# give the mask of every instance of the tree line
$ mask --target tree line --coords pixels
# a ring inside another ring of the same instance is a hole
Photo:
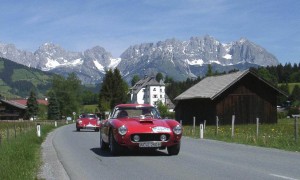
[[[98,104],[98,111],[102,112],[109,111],[116,105],[122,103],[127,103],[130,101],[129,94],[129,85],[123,80],[119,70],[117,69],[108,69],[101,85],[98,85],[98,93],[83,87],[76,74],[72,73],[65,78],[59,75],[54,75],[52,79],[52,85],[47,94],[49,98],[48,113],[48,119],[58,119],[62,116],[72,116],[72,112],[79,112],[83,104]],[[289,98],[278,98],[279,104],[284,103],[289,101],[293,103],[292,105],[296,107],[300,107],[300,89],[298,85],[294,86],[293,91],[290,92],[289,87],[287,83],[293,83],[300,82],[300,63],[292,65],[289,63],[271,67],[262,67],[255,69],[251,69],[254,71],[260,76],[272,83],[277,87],[288,94]],[[205,77],[192,78],[194,79],[189,78],[184,81],[175,81],[170,77],[164,77],[160,72],[156,76],[156,80],[159,81],[163,80],[166,85],[166,93],[169,97],[172,100],[180,94],[203,79]],[[214,72],[209,65],[206,76],[220,75],[225,73]],[[136,75],[132,77],[131,86],[141,79]],[[160,106],[163,110],[165,107]],[[236,69],[231,71],[237,71]]]

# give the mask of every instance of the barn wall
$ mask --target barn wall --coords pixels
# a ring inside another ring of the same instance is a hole
[[[231,124],[232,115],[235,115],[235,122],[238,124],[252,124],[256,123],[256,118],[258,117],[262,123],[277,123],[277,117],[276,100],[277,92],[272,88],[261,81],[258,81],[256,77],[250,74],[232,86],[225,92],[219,97],[215,100],[216,106],[216,113],[221,121],[225,124]]]
[[[16,107],[8,104],[2,103],[0,103],[0,120],[16,120],[23,119],[25,114],[25,111],[27,110],[16,108],[18,107]]]
[[[182,120],[183,124],[193,124],[193,117],[197,118],[196,119],[196,124],[198,124],[203,123],[205,119],[207,123],[207,124],[211,124],[215,123],[215,117],[214,119],[215,109],[213,103],[210,99],[193,99],[189,100],[181,100],[177,105],[175,111],[175,119],[179,121]]]

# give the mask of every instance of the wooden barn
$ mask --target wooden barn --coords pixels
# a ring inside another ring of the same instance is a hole
[[[27,106],[25,105],[23,105],[13,101],[3,100],[5,99],[0,99],[0,120],[16,120],[23,119],[26,111]]]
[[[193,117],[195,117],[197,123],[203,122],[205,119],[207,124],[215,124],[217,115],[219,120],[220,124],[230,124],[232,119],[232,115],[235,115],[235,124],[251,124],[256,123],[256,118],[259,118],[261,123],[277,123],[277,96],[280,95],[286,96],[285,94],[270,83],[260,77],[252,71],[246,70],[224,75],[207,77],[175,98],[176,103],[175,112],[175,118],[178,120],[182,120],[184,124],[191,124],[193,121]]]

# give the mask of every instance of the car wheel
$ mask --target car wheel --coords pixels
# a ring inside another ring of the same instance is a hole
[[[106,150],[108,148],[108,144],[103,141],[101,131],[100,132],[100,149],[102,150]]]
[[[121,151],[121,147],[120,146],[116,141],[113,135],[113,133],[114,132],[110,131],[109,141],[109,145],[111,154],[115,156],[119,155]]]
[[[95,129],[95,132],[99,132],[99,129]]]
[[[76,128],[77,131],[80,131],[80,128]]]
[[[180,150],[180,143],[177,144],[173,146],[167,147],[168,154],[171,155],[178,155]]]

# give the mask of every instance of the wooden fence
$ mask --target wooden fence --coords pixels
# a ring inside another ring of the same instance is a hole
[[[8,142],[12,141],[18,137],[20,135],[26,134],[29,131],[36,129],[37,124],[40,124],[41,126],[45,125],[49,125],[53,124],[54,127],[55,125],[55,121],[33,121],[19,121],[5,120],[1,120],[0,123],[0,147],[4,142]],[[66,123],[66,121],[57,121],[57,127]]]

